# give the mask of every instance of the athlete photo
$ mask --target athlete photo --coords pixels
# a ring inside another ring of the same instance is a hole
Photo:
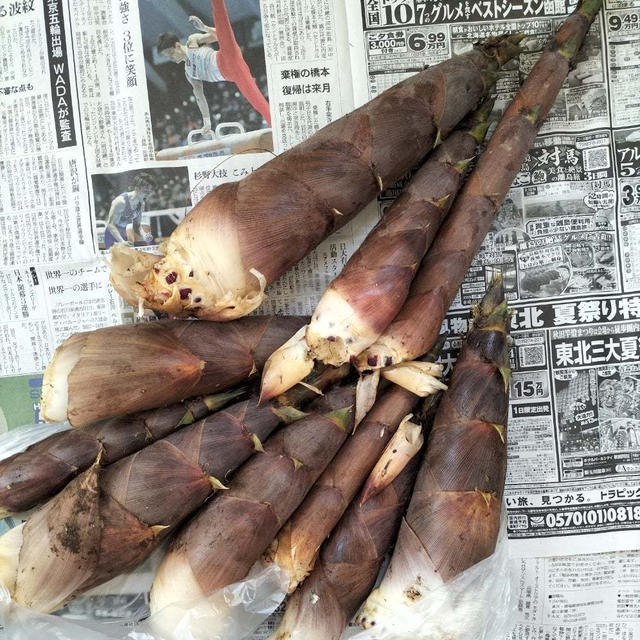
[[[137,239],[149,245],[153,243],[153,235],[148,231],[141,228],[142,212],[147,198],[153,190],[153,183],[148,173],[141,173],[134,179],[132,190],[121,193],[112,201],[107,219],[104,240],[106,250],[115,243],[121,243],[126,242],[133,245]]]
[[[191,207],[190,184],[186,167],[164,167],[113,173],[96,174],[92,176],[92,187],[94,207],[96,214],[95,230],[99,249],[107,250],[116,243],[123,243],[137,247],[144,247],[158,244],[168,237]]]
[[[169,0],[162,3],[140,2],[140,8],[148,91],[156,157],[161,160],[202,155],[227,155],[253,149],[272,150],[270,105],[268,99],[260,7],[258,0]]]

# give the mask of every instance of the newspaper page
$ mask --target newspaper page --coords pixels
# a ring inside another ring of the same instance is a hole
[[[640,588],[638,573],[640,555],[637,551],[538,558],[523,558],[512,562],[512,589],[515,600],[514,626],[508,640],[606,640],[634,640],[640,637],[640,609],[638,605]]]
[[[273,156],[353,107],[343,5],[336,1],[293,3],[293,13],[285,3],[253,0],[137,2],[40,0],[0,4],[0,38],[8,47],[0,75],[0,118],[4,129],[0,141],[0,297],[1,361],[0,432],[40,420],[39,403],[42,373],[55,348],[72,333],[134,320],[134,311],[111,290],[104,256],[115,242],[124,242],[148,251],[167,238],[188,210],[219,183],[242,178]],[[317,298],[353,252],[374,220],[349,226],[312,253],[271,288],[263,313],[310,313]],[[237,75],[233,64],[247,69],[244,76]],[[218,21],[214,38],[210,29]]]
[[[110,287],[104,256],[113,243],[125,242],[149,252],[171,233],[186,212],[217,184],[241,178],[324,125],[419,70],[468,49],[478,39],[508,31],[524,32],[523,53],[501,70],[496,83],[496,117],[503,111],[556,27],[575,4],[572,0],[168,0],[27,0],[0,2],[0,40],[4,48],[0,73],[0,432],[18,433],[24,425],[42,423],[39,404],[43,371],[55,348],[73,332],[140,320]],[[542,131],[531,150],[442,328],[451,335],[442,358],[449,372],[468,324],[468,306],[481,297],[495,270],[503,272],[513,314],[513,351],[507,504],[514,587],[519,607],[510,640],[640,638],[638,559],[640,507],[640,107],[637,87],[640,61],[640,0],[607,0]],[[397,184],[269,288],[264,313],[307,313],[398,192]],[[111,583],[63,608],[61,617],[102,621],[139,617],[148,607],[149,566],[126,581]],[[0,522],[0,533],[22,521],[18,517]],[[266,637],[275,617],[255,637]]]
[[[513,349],[507,502],[512,552],[516,555],[556,555],[564,549],[563,537],[573,553],[638,548],[640,507],[640,352],[638,344],[640,309],[636,232],[640,187],[635,176],[640,173],[640,105],[637,101],[638,53],[640,49],[637,2],[609,3],[588,34],[582,50],[460,290],[443,328],[455,336],[467,330],[468,306],[480,298],[495,269],[503,272],[513,315]],[[523,54],[502,69],[496,83],[498,113],[504,109],[571,5],[562,1],[493,2],[449,0],[445,2],[365,0],[351,10],[351,24],[360,24],[360,47],[351,66],[369,78],[355,103],[367,100],[418,70],[467,49],[476,40],[505,32],[524,32]],[[443,359],[452,366],[460,340],[452,339]]]

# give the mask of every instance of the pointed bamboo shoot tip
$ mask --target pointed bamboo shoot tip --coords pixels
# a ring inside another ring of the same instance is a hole
[[[332,208],[331,210],[335,217],[336,216],[343,216],[344,214],[337,209],[336,208]]]
[[[504,438],[505,430],[505,426],[500,424],[495,423],[491,423],[494,428],[498,433],[503,444],[505,444],[505,436]]]
[[[602,0],[581,0],[579,6],[576,10],[576,12],[588,19],[586,20],[592,21],[600,9],[602,4]]]
[[[286,424],[290,424],[294,422],[303,418],[308,415],[307,413],[295,408],[291,406],[282,406],[284,407],[273,408],[273,412],[279,417],[282,422]]]
[[[476,123],[482,123],[487,121],[493,109],[495,102],[495,98],[489,96],[483,101],[474,114],[473,119]]]
[[[281,346],[272,353],[265,364],[263,371],[259,404],[263,404],[267,401],[283,393],[308,376],[313,369],[314,361],[306,341],[305,336],[307,324],[301,328]]]
[[[452,194],[448,194],[443,197],[435,201],[431,201],[431,205],[432,203],[436,208],[440,209],[444,208],[447,204]]]
[[[501,375],[503,379],[505,388],[505,393],[508,389],[512,374],[512,369],[508,366],[500,366],[499,369]]]
[[[521,32],[519,33],[513,34],[503,39],[500,46],[496,51],[496,59],[501,67],[503,65],[508,61],[522,52],[522,48],[517,45],[524,39],[525,34]]]
[[[404,388],[421,397],[425,397],[435,393],[439,390],[446,390],[448,387],[437,378],[442,375],[442,365],[438,364],[421,361],[407,361],[383,370],[382,376],[388,380]]]
[[[383,192],[384,190],[383,181],[381,176],[380,175],[376,175],[376,181],[378,186],[379,192]]]
[[[412,414],[407,414],[400,423],[397,429],[390,439],[366,481],[363,489],[360,504],[365,504],[368,500],[381,492],[391,484],[420,450],[424,443],[424,438],[421,425],[411,422]]]
[[[373,406],[376,399],[380,376],[380,369],[376,369],[372,373],[366,374],[361,374],[356,386],[356,406],[354,422],[354,431]]]
[[[489,506],[490,508],[491,501],[495,498],[493,494],[489,492],[484,492],[478,489],[475,489],[475,492],[482,496],[488,508]]]
[[[465,159],[458,162],[454,165],[455,170],[461,175],[465,173],[472,159],[470,157],[469,159]],[[446,202],[442,204],[446,204]]]
[[[440,127],[437,128],[437,133],[436,138],[434,144],[434,148],[438,146],[442,143],[443,139]]]
[[[260,452],[264,453],[264,448],[259,438],[255,433],[251,433],[250,436],[253,442],[254,446],[254,450]]]
[[[474,126],[470,131],[470,133],[474,138],[478,144],[482,143],[485,138],[491,123],[488,121],[482,121]]]
[[[100,442],[100,447],[96,457],[94,461],[93,466],[100,467],[101,465],[101,461],[104,454],[104,446]]]
[[[217,490],[228,490],[229,487],[225,485],[219,480],[215,477],[213,476],[209,476],[209,480],[210,484],[214,491]]]
[[[195,419],[195,418],[191,410],[187,410],[177,425],[179,427],[188,425],[193,423]]]
[[[150,527],[151,530],[153,535],[155,536],[159,534],[163,531],[169,528],[169,525],[154,525]]]
[[[293,463],[294,467],[295,472],[296,471],[305,465],[304,464],[304,463],[298,459],[293,457],[290,458]]]
[[[297,384],[299,384],[310,390],[320,396],[324,395],[323,391],[316,386],[313,385],[303,381],[301,381]]]
[[[351,404],[350,406],[335,410],[325,415],[325,417],[335,423],[339,428],[348,433],[350,426],[353,406]]]
[[[210,411],[215,411],[220,409],[230,401],[244,394],[247,390],[243,387],[239,387],[228,391],[216,394],[211,394],[203,397],[202,400],[206,406]]]

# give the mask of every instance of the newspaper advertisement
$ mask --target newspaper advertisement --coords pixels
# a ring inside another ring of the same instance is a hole
[[[0,73],[0,434],[16,434],[27,425],[39,425],[42,374],[55,348],[73,333],[116,324],[154,320],[150,311],[141,319],[110,287],[106,257],[113,244],[124,243],[149,252],[169,236],[189,210],[216,185],[240,179],[323,126],[420,70],[469,49],[475,41],[506,32],[523,32],[522,52],[498,72],[494,118],[503,112],[560,22],[575,5],[573,0],[171,0],[92,0],[0,0],[0,31],[4,60]],[[517,612],[510,640],[640,638],[637,571],[640,522],[640,103],[640,0],[607,0],[563,86],[442,326],[449,336],[441,359],[449,373],[469,324],[469,309],[483,294],[494,273],[502,272],[512,311],[513,346],[506,502]],[[310,314],[320,296],[402,188],[402,183],[389,187],[381,197],[269,287],[260,313]],[[148,607],[148,567],[124,586],[116,581],[67,606],[60,615],[99,621],[136,616]],[[20,522],[18,517],[0,521],[0,533]],[[267,637],[272,620],[255,637]]]
[[[482,295],[494,269],[502,270],[513,313],[513,373],[511,392],[507,502],[512,552],[517,555],[557,555],[561,538],[567,537],[575,553],[637,547],[640,510],[640,440],[640,352],[638,348],[639,284],[636,277],[637,250],[633,245],[634,208],[638,199],[633,178],[640,167],[634,125],[640,122],[639,105],[629,98],[629,78],[639,59],[628,53],[640,48],[636,11],[616,8],[595,22],[548,118],[528,155],[455,301],[444,327],[453,336],[468,330],[467,308]],[[502,69],[496,83],[498,110],[502,110],[539,56],[541,48],[570,6],[562,2],[389,2],[374,0],[361,2],[362,52],[354,66],[369,77],[363,101],[423,68],[464,50],[479,39],[507,31],[524,32],[523,54]],[[443,359],[451,367],[459,341],[453,340]],[[618,94],[617,85],[626,78],[627,87]]]

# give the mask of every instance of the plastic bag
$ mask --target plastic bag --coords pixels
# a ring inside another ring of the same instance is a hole
[[[239,640],[252,634],[278,607],[285,599],[287,582],[285,572],[273,564],[265,568],[257,562],[245,579],[219,590],[207,598],[181,606],[174,604],[149,617],[149,588],[164,551],[159,549],[135,572],[118,577],[78,598],[55,614],[42,614],[12,602],[7,588],[0,583],[0,628],[4,628],[3,640],[41,640],[46,637],[61,640],[195,640]]]
[[[153,614],[143,625],[127,636],[133,640],[237,640],[245,638],[254,632],[260,624],[274,612],[285,599],[288,582],[288,573],[273,563],[265,567],[258,561],[244,580],[218,590],[211,595],[196,602],[174,603]]]
[[[69,430],[72,426],[67,422],[59,422],[57,423],[40,423],[26,426],[22,426],[17,429],[13,429],[1,435],[0,436],[0,461],[26,449],[27,447],[56,433],[62,431]]]
[[[423,597],[409,606],[404,602],[393,602],[387,608],[380,600],[376,602],[378,609],[382,609],[382,615],[376,616],[376,625],[370,629],[357,631],[350,627],[343,637],[353,640],[501,640],[506,637],[512,626],[512,614],[516,605],[512,593],[506,525],[506,518],[503,517],[499,537],[494,554],[460,574],[452,580],[427,591]]]

